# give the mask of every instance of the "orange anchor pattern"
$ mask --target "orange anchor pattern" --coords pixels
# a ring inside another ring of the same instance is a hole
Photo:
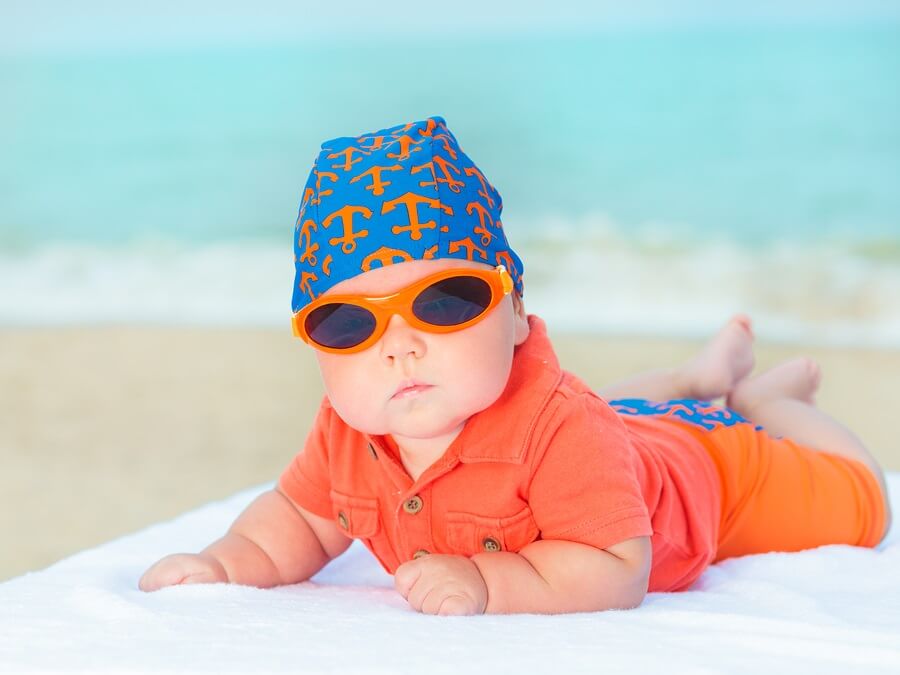
[[[457,151],[455,151],[450,143],[450,137],[446,134],[438,134],[433,136],[434,139],[441,142],[444,150],[454,161],[458,159]]]
[[[431,173],[432,181],[421,181],[418,183],[419,187],[427,187],[429,186],[437,188],[437,179],[434,170],[433,162],[430,161],[421,165],[413,166],[410,172],[411,175],[417,174],[427,168]]]
[[[501,263],[509,271],[517,287],[521,284],[521,275],[518,267],[510,254],[508,250],[500,250],[495,252],[495,259],[494,264],[500,265]]]
[[[373,262],[380,262],[382,267],[397,263],[409,261],[413,259],[411,255],[405,251],[384,246],[364,258],[361,264],[361,271],[367,271],[371,270],[373,266]]]
[[[389,147],[395,144],[399,144],[399,153],[394,153],[388,152],[386,156],[389,158],[403,161],[409,158],[412,152],[421,151],[420,145],[424,140],[417,141],[408,135],[404,134],[395,140],[387,144],[385,147]]]
[[[491,226],[495,226],[493,220],[490,214],[484,206],[479,202],[471,202],[467,204],[466,211],[467,214],[471,215],[473,211],[478,212],[479,224],[483,230],[484,228],[486,218]]]
[[[385,136],[383,135],[378,135],[376,136],[363,136],[358,138],[359,147],[370,153],[373,151],[381,149]],[[369,146],[363,145],[363,142],[369,140],[373,141]]]
[[[466,176],[475,176],[478,180],[481,186],[481,190],[476,193],[485,199],[489,208],[494,208],[494,202],[487,189],[486,180],[484,176],[478,168],[473,166],[471,167],[467,167],[464,169]]]
[[[334,246],[341,242],[341,250],[345,253],[351,253],[357,248],[356,239],[364,237],[368,235],[368,230],[361,230],[354,232],[352,228],[353,222],[353,215],[359,213],[366,219],[371,218],[372,212],[369,208],[362,206],[345,205],[325,218],[322,223],[325,228],[328,228],[336,217],[341,219],[343,227],[343,235],[329,239],[329,245]]]
[[[383,202],[381,214],[391,213],[399,203],[406,207],[408,216],[408,225],[395,225],[390,229],[394,235],[409,231],[411,240],[418,241],[422,236],[421,229],[432,229],[436,227],[436,220],[419,222],[418,205],[423,204],[431,208],[439,208],[448,215],[453,215],[452,207],[441,203],[438,199],[421,196],[411,192],[407,192],[399,198]]]
[[[461,249],[466,250],[466,258],[471,261],[474,260],[473,252],[477,252],[482,261],[488,261],[487,251],[478,247],[469,236],[460,240],[450,242],[448,249],[449,253],[455,253]]]
[[[507,251],[497,251],[495,255],[495,263],[504,265],[507,270],[511,271],[511,274],[514,278],[518,273],[517,269],[511,257]]]
[[[308,203],[318,203],[318,201],[314,202],[310,201],[314,198],[315,190],[311,187],[305,187],[304,193],[302,201],[301,210],[300,216],[298,216],[298,224],[302,216]]]
[[[437,164],[443,174],[443,178],[435,178],[438,183],[446,183],[449,189],[455,193],[459,193],[461,188],[466,184],[464,182],[455,180],[448,170],[448,167],[454,171],[457,175],[461,174],[460,170],[454,165],[438,155],[433,156],[433,162]]]
[[[404,125],[394,128],[390,133],[391,136],[395,138],[407,133],[411,130],[416,126],[416,122],[411,122]]]
[[[340,168],[347,173],[351,169],[353,165],[364,160],[362,157],[353,158],[353,153],[358,153],[362,155],[367,155],[368,153],[354,146],[348,146],[348,147],[340,151],[330,154],[325,157],[328,159],[333,159],[344,156],[344,164],[333,164],[331,168]]]
[[[351,184],[356,182],[367,176],[372,176],[372,183],[364,188],[371,191],[374,196],[380,196],[384,194],[386,186],[391,185],[391,181],[381,181],[381,173],[384,171],[393,171],[402,170],[402,166],[398,164],[396,165],[384,167],[380,166],[374,166],[362,173],[354,177],[350,181]]]
[[[303,252],[299,258],[299,262],[307,262],[314,267],[317,265],[317,258],[314,254],[319,248],[319,244],[311,242],[311,232],[318,230],[315,220],[307,219],[300,228],[300,237],[299,246],[303,248]],[[305,244],[303,241],[305,238]]]
[[[493,236],[490,232],[481,225],[478,225],[473,228],[473,234],[481,234],[481,242],[483,246],[489,246]]]
[[[333,194],[333,189],[327,189],[323,190],[321,184],[323,177],[328,179],[334,183],[338,182],[338,176],[336,173],[328,171],[321,171],[315,170],[316,180],[316,192],[319,197],[309,202],[316,205],[320,204],[323,197]]]
[[[294,254],[296,275],[292,305],[297,310],[339,281],[374,268],[411,260],[450,257],[504,265],[511,275],[517,290],[522,291],[521,262],[505,240],[500,219],[502,200],[492,185],[461,148],[441,117],[434,117],[357,136],[336,138],[322,144],[305,187],[295,228]],[[408,161],[418,156],[423,160],[417,163]],[[339,220],[340,228],[330,228]],[[322,203],[332,205],[323,211]]]
[[[429,118],[426,122],[426,129],[419,129],[418,133],[422,136],[428,137],[433,135],[434,129],[438,127],[438,123],[434,118]]]
[[[310,296],[310,298],[314,300],[316,296],[310,285],[311,282],[319,280],[317,276],[314,272],[309,272],[305,271],[301,271],[301,278],[298,287],[300,291]]]

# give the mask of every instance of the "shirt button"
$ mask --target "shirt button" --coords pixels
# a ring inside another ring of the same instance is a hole
[[[378,458],[374,445],[370,442],[368,444],[368,451],[371,457],[375,460],[379,459]]]
[[[344,512],[340,511],[338,514],[338,521],[341,527],[346,530],[349,529],[349,520]]]
[[[431,553],[427,550],[423,549],[419,549],[414,553],[412,557],[414,560],[430,554]]]
[[[422,509],[423,505],[423,500],[417,495],[410,498],[403,503],[403,509],[406,513],[413,514],[418,513]]]
[[[491,537],[486,537],[482,542],[484,550],[488,552],[493,552],[501,550],[501,546],[499,542],[495,538]]]

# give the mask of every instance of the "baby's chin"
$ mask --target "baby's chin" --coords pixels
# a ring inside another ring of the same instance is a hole
[[[423,411],[418,414],[392,415],[384,425],[379,425],[378,435],[390,435],[396,437],[425,440],[441,438],[459,432],[469,417],[449,417],[440,411]]]
[[[332,402],[340,417],[350,426],[358,431],[371,435],[388,435],[420,440],[444,438],[450,435],[457,436],[468,420],[490,404],[493,400],[469,400],[461,401],[439,396],[439,391],[426,392],[422,398],[393,400],[387,402],[381,407],[371,405],[365,408],[358,407],[344,411]]]
[[[446,400],[438,401],[429,401],[426,405],[404,407],[398,406],[385,410],[385,430],[377,433],[381,435],[389,435],[423,440],[441,438],[458,435],[469,419],[491,405],[499,395],[489,396],[481,400],[470,399],[464,402],[458,402],[454,405]]]

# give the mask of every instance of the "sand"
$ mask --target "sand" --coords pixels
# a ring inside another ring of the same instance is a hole
[[[3,543],[0,559],[0,580],[41,568],[69,554],[169,518],[194,507],[275,478],[302,444],[323,391],[311,352],[286,331],[253,329],[106,327],[0,330],[0,533]],[[896,412],[900,351],[818,348],[762,344],[757,349],[759,368],[803,352],[820,360],[825,376],[818,403],[856,431],[888,470],[900,470],[900,447],[888,422]],[[688,357],[698,347],[695,342],[666,339],[553,335],[562,364],[596,387],[645,369],[672,365]]]

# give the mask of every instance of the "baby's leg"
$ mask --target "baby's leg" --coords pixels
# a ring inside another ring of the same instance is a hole
[[[728,394],[736,383],[748,375],[753,368],[754,360],[752,349],[753,338],[750,319],[744,315],[737,315],[727,322],[696,356],[686,363],[674,368],[649,371],[599,389],[598,394],[608,400],[626,398],[640,398],[657,401],[685,398],[711,400]]]
[[[884,474],[878,463],[856,435],[833,418],[815,406],[814,397],[821,380],[820,368],[812,359],[798,358],[780,364],[761,374],[738,382],[728,397],[727,405],[751,421],[762,426],[772,435],[783,436],[812,449],[845,456],[860,461],[871,469],[880,485],[886,508],[886,532],[890,529],[891,517]]]

